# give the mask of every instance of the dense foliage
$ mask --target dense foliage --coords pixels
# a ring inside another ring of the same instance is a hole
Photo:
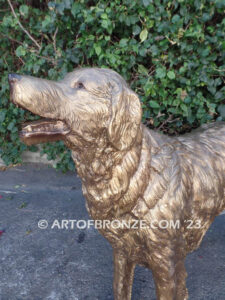
[[[18,127],[21,122],[36,118],[29,113],[12,105],[9,101],[9,91],[7,76],[9,72],[15,72],[53,79],[60,79],[68,72],[77,67],[86,66],[97,66],[111,68],[118,72],[128,80],[131,86],[139,95],[143,104],[145,122],[152,128],[157,128],[169,134],[182,133],[211,120],[221,120],[225,118],[225,14],[225,0],[191,0],[187,1],[181,0],[144,0],[140,1],[128,0],[121,1],[117,0],[107,1],[82,0],[78,1],[67,0],[63,1],[19,0],[0,0],[0,36],[1,40],[0,55],[1,88],[0,95],[0,142],[1,156],[7,164],[20,162],[20,154],[27,148],[18,140]],[[69,152],[65,149],[62,142],[51,144],[44,144],[42,153],[47,153],[49,158],[60,157],[59,167],[65,170],[74,168]],[[30,148],[35,152],[35,146]]]

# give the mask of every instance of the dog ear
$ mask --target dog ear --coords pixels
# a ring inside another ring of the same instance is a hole
[[[142,115],[142,110],[140,101],[138,97],[132,90],[125,86],[121,85],[120,87],[114,88],[112,89],[111,117],[108,129],[108,135],[110,141],[117,150],[124,150],[130,147],[133,143],[136,137],[138,130],[140,126]]]

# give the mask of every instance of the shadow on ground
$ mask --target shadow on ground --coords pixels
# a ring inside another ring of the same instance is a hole
[[[89,220],[85,207],[85,201],[82,195],[80,181],[75,173],[62,174],[47,166],[35,164],[29,164],[0,172],[0,230],[4,231],[0,237],[0,300],[113,300],[112,291],[112,250],[108,242],[92,227],[88,229],[65,229],[51,228],[54,221],[66,219],[77,220]],[[204,239],[200,248],[188,256],[186,263],[189,276],[187,282],[191,300],[225,300],[225,214],[216,218],[216,219]],[[154,286],[151,272],[147,269],[137,266],[133,289],[133,300],[151,300],[156,299]],[[41,220],[48,221],[48,229],[40,229],[37,224]]]

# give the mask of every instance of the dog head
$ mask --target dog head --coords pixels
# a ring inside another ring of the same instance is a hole
[[[123,78],[113,70],[94,68],[79,69],[67,74],[63,80],[57,81],[52,81],[33,77],[14,74],[9,74],[10,92],[10,98],[14,104],[30,111],[46,119],[23,125],[21,136],[22,140],[29,145],[49,141],[53,141],[61,139],[65,141],[69,140],[73,140],[74,146],[81,146],[85,143],[92,142],[94,144],[98,137],[105,132],[109,143],[117,150],[124,150],[132,146],[135,140],[141,121],[142,114],[141,105],[137,95],[129,88]]]

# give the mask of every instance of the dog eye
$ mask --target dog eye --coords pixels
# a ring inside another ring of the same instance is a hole
[[[82,82],[78,82],[74,84],[76,85],[74,87],[78,89],[84,89],[85,88]]]

